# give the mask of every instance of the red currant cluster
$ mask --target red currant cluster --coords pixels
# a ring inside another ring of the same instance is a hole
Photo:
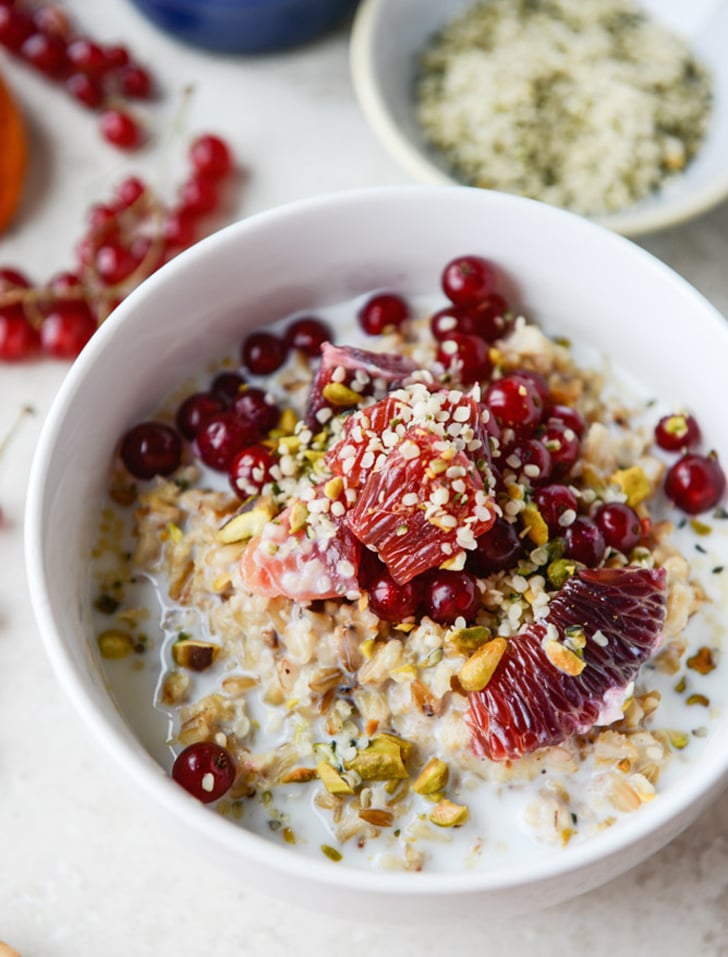
[[[100,131],[108,142],[122,149],[133,149],[144,143],[144,132],[138,121],[127,109],[127,100],[143,100],[152,97],[153,85],[149,72],[132,59],[126,47],[119,45],[105,46],[77,33],[64,10],[55,5],[21,6],[18,0],[0,0],[0,45],[46,77],[62,85],[67,93],[86,108],[100,111]]]
[[[668,452],[681,453],[680,458],[669,467],[665,480],[665,490],[668,497],[677,507],[688,514],[695,515],[716,507],[725,493],[726,480],[716,454],[712,452],[706,456],[694,451],[701,439],[701,432],[697,422],[693,416],[681,413],[663,416],[655,426],[655,440],[658,446]]]
[[[198,238],[200,220],[219,208],[221,184],[233,171],[232,153],[226,143],[217,136],[206,134],[195,138],[189,149],[191,173],[181,187],[175,204],[167,207],[155,194],[149,185],[137,177],[129,177],[120,183],[110,201],[92,206],[88,214],[88,230],[78,244],[76,269],[55,275],[46,285],[34,287],[25,275],[12,268],[0,268],[0,361],[20,361],[41,351],[47,355],[64,359],[74,358],[113,308],[141,281]]]
[[[191,443],[195,455],[208,467],[228,474],[231,488],[242,500],[258,494],[271,477],[271,470],[276,461],[273,451],[262,441],[278,424],[282,411],[263,389],[249,385],[239,372],[227,371],[216,375],[207,390],[191,394],[177,408],[174,427],[155,421],[142,422],[127,432],[121,441],[120,456],[127,471],[136,478],[147,479],[157,475],[170,475],[180,466],[183,453],[182,438]],[[311,358],[319,355],[322,343],[331,339],[331,330],[321,321],[312,317],[303,317],[290,323],[282,337],[269,333],[253,333],[244,340],[240,351],[243,364],[254,376],[268,374],[278,368],[293,349]]]

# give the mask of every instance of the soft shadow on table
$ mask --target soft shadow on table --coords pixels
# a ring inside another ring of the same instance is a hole
[[[14,95],[18,101],[26,125],[28,137],[28,164],[20,202],[8,238],[12,237],[12,230],[23,228],[34,218],[35,214],[43,208],[52,186],[54,175],[54,151],[47,132],[37,120],[33,109],[28,106],[24,100],[21,83],[15,83],[13,89]]]

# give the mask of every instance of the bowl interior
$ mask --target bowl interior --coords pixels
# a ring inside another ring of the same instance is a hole
[[[352,75],[359,102],[375,134],[401,166],[420,182],[439,184],[456,182],[445,160],[426,142],[413,111],[413,91],[419,54],[438,30],[471,5],[475,0],[443,0],[436,4],[423,4],[417,0],[400,0],[395,5],[382,0],[365,0],[357,15],[352,35],[351,50]],[[728,6],[711,0],[686,4],[680,0],[642,0],[641,6],[689,40],[700,59],[708,66],[713,76],[714,98],[710,129],[703,146],[685,172],[658,193],[622,211],[595,218],[599,223],[626,235],[637,235],[668,226],[703,212],[728,195],[728,167],[724,161],[728,151],[728,60],[723,53],[728,42]]]
[[[321,905],[322,887],[346,908],[363,892],[377,899],[380,914],[402,916],[403,901],[428,900],[432,916],[475,911],[486,893],[501,906],[519,909],[556,902],[615,875],[662,845],[693,818],[723,780],[728,764],[728,717],[700,760],[644,813],[536,869],[513,865],[507,872],[452,875],[371,874],[315,862],[239,829],[196,803],[166,777],[113,703],[91,649],[89,555],[96,528],[96,512],[118,436],[146,415],[185,377],[238,346],[245,332],[293,312],[340,301],[385,286],[405,293],[435,292],[441,268],[452,256],[472,251],[491,256],[512,280],[516,302],[550,331],[589,343],[664,400],[692,409],[724,461],[728,461],[722,385],[728,353],[728,326],[714,309],[671,270],[626,240],[560,210],[516,197],[463,188],[405,187],[332,195],[265,213],[223,230],[177,258],[135,291],[103,326],[69,372],[46,423],[32,472],[27,515],[28,572],[41,633],[64,688],[106,750],[183,832],[238,868],[246,866],[263,888]]]

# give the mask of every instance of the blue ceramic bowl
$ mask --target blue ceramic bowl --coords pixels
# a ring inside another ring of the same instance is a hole
[[[332,27],[355,7],[357,0],[131,0],[135,7],[163,30],[188,43],[215,51],[254,53],[270,52],[303,43],[314,38]]]

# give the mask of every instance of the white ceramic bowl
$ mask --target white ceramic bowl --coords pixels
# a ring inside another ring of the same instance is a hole
[[[615,877],[664,845],[696,817],[722,785],[728,771],[728,714],[724,715],[700,758],[648,807],[595,838],[537,864],[512,864],[500,871],[452,874],[370,873],[311,858],[246,832],[192,799],[168,778],[134,733],[111,699],[97,659],[90,621],[89,551],[95,532],[96,512],[118,436],[153,409],[182,379],[238,344],[248,329],[298,310],[336,302],[378,287],[396,287],[406,294],[435,292],[441,268],[452,256],[472,251],[491,256],[514,279],[519,303],[531,314],[574,340],[587,340],[667,401],[679,399],[691,407],[723,458],[728,461],[723,385],[728,355],[728,325],[706,301],[671,270],[628,241],[569,213],[521,198],[472,189],[411,186],[328,195],[264,213],[224,229],[173,260],[125,300],[89,343],[66,377],[45,425],[31,475],[27,514],[27,561],[34,608],[47,651],[63,688],[108,757],[174,828],[180,842],[195,842],[230,870],[232,880],[252,881],[259,890],[341,914],[417,920],[466,918],[493,908],[502,914],[553,904]]]
[[[476,0],[438,0],[437,4],[415,0],[364,0],[358,10],[351,37],[351,71],[359,103],[375,135],[403,169],[419,182],[437,184],[457,183],[444,160],[427,144],[414,115],[413,90],[417,58],[434,34],[454,17],[473,4]],[[677,224],[705,212],[728,196],[728,61],[728,5],[720,0],[642,0],[642,6],[690,41],[695,52],[713,73],[715,97],[709,133],[700,151],[683,175],[679,176],[660,193],[613,214],[595,217],[595,221],[625,235],[635,236]]]

